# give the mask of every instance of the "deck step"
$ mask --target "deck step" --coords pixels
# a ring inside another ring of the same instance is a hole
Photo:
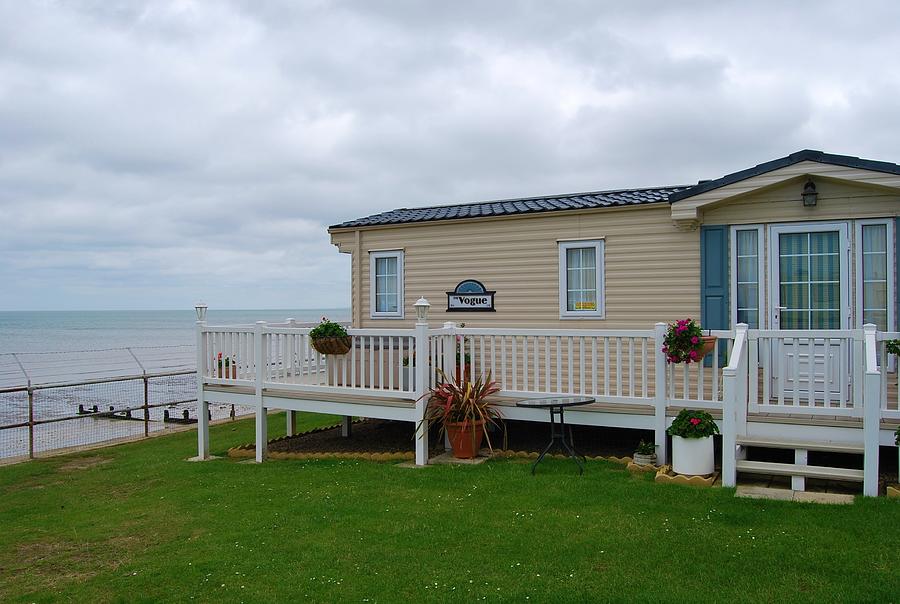
[[[863,482],[863,470],[823,466],[817,466],[756,461],[738,460],[736,466],[737,472],[793,476],[803,476],[811,478],[830,479]]]
[[[810,441],[798,441],[785,439],[767,438],[748,436],[739,436],[735,441],[739,445],[765,448],[786,449],[802,449],[816,451],[823,451],[845,453],[864,454],[864,446],[860,444],[844,442]]]

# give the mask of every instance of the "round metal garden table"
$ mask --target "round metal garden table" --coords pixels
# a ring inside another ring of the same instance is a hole
[[[564,419],[564,408],[585,405],[595,402],[595,398],[585,397],[552,397],[546,398],[528,399],[517,401],[515,406],[526,408],[549,408],[551,429],[551,440],[540,454],[536,461],[532,465],[530,473],[534,474],[537,466],[554,445],[558,445],[575,461],[579,468],[580,474],[583,474],[586,458],[575,451],[570,430],[567,441]]]

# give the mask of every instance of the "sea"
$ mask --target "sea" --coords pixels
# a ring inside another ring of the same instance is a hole
[[[184,310],[38,311],[0,311],[0,353],[64,352],[132,347],[153,347],[191,345],[195,343],[196,312],[192,309]],[[230,310],[208,309],[207,323],[211,325],[250,324],[257,321],[280,322],[292,317],[299,322],[319,321],[323,316],[336,321],[345,321],[350,319],[350,308],[328,309],[264,309]]]
[[[196,420],[196,377],[183,373],[195,367],[196,313],[192,310],[85,311],[0,311],[0,461],[27,457],[30,446],[36,454],[136,437],[175,426],[166,416]],[[318,322],[323,316],[336,321],[347,321],[351,317],[349,308],[325,309],[284,309],[208,310],[208,325],[252,324],[257,321],[282,322],[291,317],[301,323]],[[251,413],[254,409],[212,403],[209,410],[213,421]],[[142,420],[144,412],[140,408],[146,395],[151,406],[147,425]],[[35,386],[31,411],[24,386],[29,382]],[[31,435],[27,427],[30,412],[37,423]],[[149,377],[146,388],[140,377],[143,367]],[[124,380],[113,379],[125,376],[139,376]]]

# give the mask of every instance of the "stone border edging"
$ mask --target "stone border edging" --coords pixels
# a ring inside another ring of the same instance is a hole
[[[375,461],[402,461],[415,460],[414,452],[403,452],[377,453],[355,452],[317,451],[303,452],[276,452],[268,452],[268,459],[308,460],[313,459],[357,459]],[[655,466],[641,466],[634,464],[631,457],[603,456],[587,456],[586,459],[597,461],[607,461],[623,465],[633,471],[632,467],[642,472],[657,470]],[[236,459],[250,459],[255,458],[255,443],[249,443],[228,449],[227,453],[228,457]],[[535,459],[540,455],[536,452],[522,451],[496,450],[491,456],[492,458],[521,459]],[[268,442],[272,444],[294,437],[333,429],[337,426],[322,427],[288,437],[281,437]],[[547,456],[556,459],[564,459],[568,456],[561,454],[553,454]]]
[[[718,478],[718,473],[715,472],[707,477],[701,476],[688,476],[674,473],[669,465],[663,465],[657,472],[655,478],[655,482],[662,484],[675,484],[699,487],[712,487]]]

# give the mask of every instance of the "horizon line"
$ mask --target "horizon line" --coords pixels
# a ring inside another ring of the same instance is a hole
[[[0,312],[149,312],[172,311],[194,311],[194,307],[182,308],[117,308],[95,309],[0,309]],[[326,307],[310,307],[306,308],[294,307],[264,308],[240,308],[208,307],[208,311],[272,311],[287,310],[302,311],[335,310],[350,310],[350,306],[342,306]]]

